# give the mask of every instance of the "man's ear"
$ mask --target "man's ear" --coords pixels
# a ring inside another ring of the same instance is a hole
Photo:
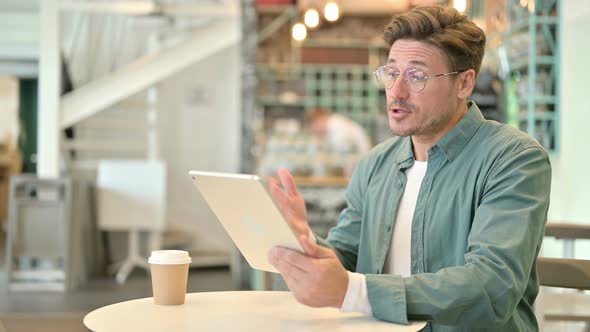
[[[459,83],[457,95],[458,99],[467,99],[471,94],[474,88],[476,75],[475,71],[473,69],[469,69],[459,74]]]

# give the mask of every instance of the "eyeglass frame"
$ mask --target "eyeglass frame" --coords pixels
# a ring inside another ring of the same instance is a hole
[[[417,93],[421,93],[425,89],[427,81],[434,78],[448,76],[464,72],[469,69],[458,70],[451,72],[423,77],[419,82],[424,82],[424,86],[418,91],[414,91],[411,87],[412,83],[408,78],[408,73],[414,70],[421,70],[417,68],[411,68],[404,71],[403,79],[407,82],[411,92]],[[383,84],[386,89],[391,89],[397,80],[398,77],[402,75],[402,72],[399,72],[397,76],[392,80],[388,80],[393,82],[389,87],[386,81],[382,83],[379,77],[379,70],[387,68],[392,68],[387,65],[382,65],[376,69],[373,73],[376,80],[381,84]]]

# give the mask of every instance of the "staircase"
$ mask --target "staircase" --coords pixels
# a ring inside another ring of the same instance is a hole
[[[77,56],[75,49],[81,42],[72,41],[72,50],[66,60],[69,64],[71,78],[77,88],[63,96],[60,105],[61,127],[73,129],[73,137],[62,139],[62,149],[66,152],[68,169],[74,174],[91,177],[95,175],[100,159],[134,159],[157,160],[160,147],[158,143],[158,118],[167,110],[158,110],[158,82],[175,73],[237,42],[239,38],[239,31],[235,23],[227,19],[196,18],[191,23],[182,18],[172,24],[159,18],[131,17],[97,18],[91,16],[77,20],[79,25],[86,19],[101,26],[107,20],[112,29],[94,28],[90,24],[86,31],[101,31],[103,38],[86,37],[90,39],[105,40],[107,45],[97,47],[95,52],[106,52],[106,55],[97,54],[87,57]],[[160,241],[167,247],[190,247],[192,239],[184,234],[182,225],[169,224]],[[229,264],[228,254],[224,252],[192,253],[194,266],[216,266]],[[124,283],[129,270],[129,263],[128,267],[119,271],[116,279]],[[90,72],[83,70],[89,67],[103,69]],[[113,45],[111,41],[118,41],[120,45]],[[94,60],[99,63],[87,63]]]
[[[137,159],[154,160],[158,158],[158,120],[166,109],[157,114],[159,82],[188,67],[208,58],[223,49],[236,44],[240,40],[238,0],[216,1],[189,1],[175,0],[165,1],[165,6],[147,6],[144,13],[117,12],[111,1],[61,0],[60,33],[60,50],[73,88],[65,93],[59,101],[59,125],[66,134],[61,137],[60,147],[62,151],[64,169],[76,179],[94,181],[98,163],[101,159]],[[1,0],[0,10],[7,1],[15,8],[24,3],[31,5],[26,15],[31,24],[26,25],[28,33],[19,45],[9,54],[3,46],[8,44],[7,38],[18,34],[13,27],[11,33],[0,37],[0,75],[7,74],[23,77],[36,77],[38,73],[39,35],[35,32],[39,25],[39,0]],[[193,255],[193,262],[205,265],[228,264],[227,253],[210,255]],[[5,72],[6,68],[16,68],[12,65],[13,57],[28,65],[26,73]],[[14,13],[0,11],[0,26],[17,21],[2,21],[2,17],[14,17]],[[164,234],[164,238],[170,238],[176,241],[187,241],[181,237]],[[125,4],[140,3],[160,3],[146,0],[142,1],[126,1]],[[75,204],[80,210],[83,205]]]
[[[148,133],[147,104],[145,93],[141,93],[77,123],[73,126],[74,138],[65,138],[62,144],[62,148],[67,151],[70,158],[70,169],[77,171],[95,171],[99,161],[103,159],[148,159],[148,146],[147,141]]]

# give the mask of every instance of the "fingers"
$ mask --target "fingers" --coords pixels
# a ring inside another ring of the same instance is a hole
[[[273,178],[271,178],[270,177],[268,186],[270,191],[271,195],[276,203],[282,208],[286,208],[289,204],[288,199],[286,196],[285,192],[281,189],[277,180]]]
[[[285,277],[287,277],[295,281],[299,280],[303,280],[306,273],[307,275],[306,269],[302,265],[307,264],[302,262],[301,257],[296,257],[302,255],[292,250],[285,248],[277,247],[273,247],[268,253],[268,261]]]
[[[296,216],[295,206],[295,202],[292,197],[290,197],[289,193],[282,189],[278,181],[270,177],[268,187],[271,195],[276,204],[280,207],[281,211],[288,220]]]
[[[308,234],[299,236],[299,240],[302,245],[304,250],[307,255],[312,257],[319,258],[332,257],[332,251],[317,244],[313,243],[309,240]]]
[[[286,248],[279,248],[279,253],[281,258],[291,265],[295,267],[305,273],[313,269],[313,261],[307,256],[295,250],[290,249]]]
[[[273,177],[269,177],[268,180],[269,189],[272,186],[277,186],[278,188],[279,184],[279,183],[277,179]]]
[[[294,180],[292,176],[287,169],[283,168],[279,168],[277,171],[283,187],[288,194],[294,196],[298,194],[297,188]]]
[[[274,191],[281,191],[282,193],[282,190],[278,181],[278,180],[273,177],[270,177],[268,181],[268,187],[271,192]]]
[[[309,236],[307,235],[301,235],[299,238],[299,242],[300,242],[306,254],[312,257],[318,257],[318,249],[311,244],[309,240]]]
[[[277,246],[272,248],[269,252],[268,256],[270,263],[277,263],[286,262],[290,266],[292,266],[303,272],[309,271],[312,267],[312,263],[310,258],[299,252],[295,250],[288,248]]]
[[[297,268],[290,265],[280,258],[280,248],[274,246],[268,253],[268,260],[279,272],[283,278],[287,285],[290,290],[295,294],[299,294],[301,291],[301,287],[298,280],[303,280],[301,272],[297,273]]]

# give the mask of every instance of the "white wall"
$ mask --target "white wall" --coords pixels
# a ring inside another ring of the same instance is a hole
[[[0,75],[12,75],[20,77],[36,77],[38,69],[37,64],[39,49],[39,35],[40,31],[39,8],[38,0],[0,0]]]
[[[225,232],[194,187],[187,172],[192,169],[208,171],[239,172],[240,142],[240,102],[241,86],[240,47],[235,45],[220,52],[163,82],[159,87],[160,94],[159,117],[161,125],[161,157],[168,162],[168,223],[192,229],[197,236],[194,249],[227,251],[231,242]]]
[[[590,44],[587,39],[590,32],[590,3],[586,0],[564,0],[562,6],[560,45],[561,49],[560,110],[560,151],[552,156],[553,174],[551,202],[549,214],[549,220],[559,220],[590,224],[590,100],[588,89],[590,82]],[[549,256],[560,256],[562,247],[554,241],[546,239],[544,253]],[[576,251],[576,257],[590,259],[590,241],[579,241]]]

